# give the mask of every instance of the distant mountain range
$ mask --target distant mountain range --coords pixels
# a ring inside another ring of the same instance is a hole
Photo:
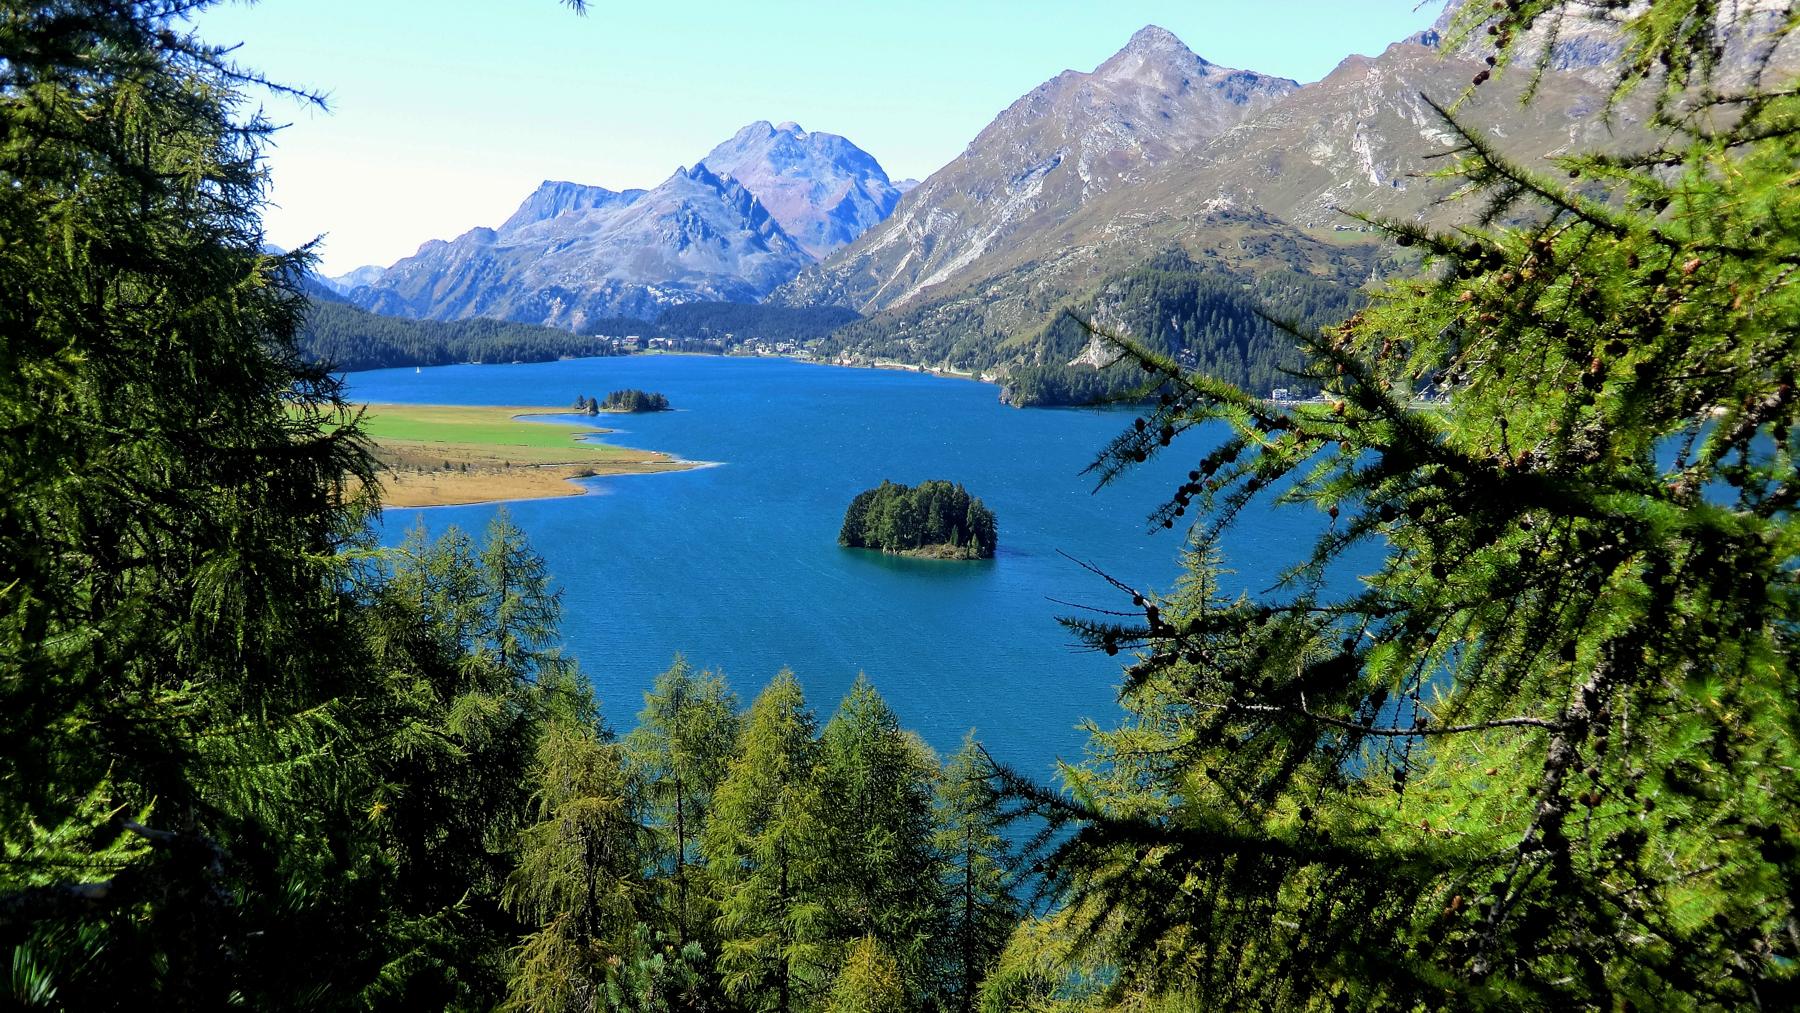
[[[451,241],[436,240],[347,293],[354,303],[378,313],[435,320],[483,316],[583,330],[594,320],[624,316],[654,318],[662,307],[695,301],[757,302],[804,267],[853,239],[890,213],[903,194],[875,159],[842,136],[765,122],[753,123],[650,190],[617,191],[572,182],[546,181],[498,228],[476,228]]]
[[[1322,81],[1306,85],[1211,66],[1166,32],[1148,27],[1091,75],[1065,73],[1041,86],[998,117],[962,155],[913,190],[889,221],[801,274],[774,294],[777,303],[839,303],[868,315],[834,352],[1003,371],[1009,363],[1047,365],[1033,339],[1061,306],[1081,300],[1110,277],[1173,250],[1201,265],[1249,275],[1295,271],[1354,287],[1396,266],[1389,247],[1343,211],[1446,220],[1469,213],[1464,205],[1443,203],[1449,184],[1425,178],[1454,139],[1423,96],[1448,104],[1463,96],[1485,64],[1476,52],[1441,52],[1439,27],[1391,45],[1379,56],[1349,56]],[[1628,107],[1610,125],[1601,121],[1608,83],[1595,69],[1617,55],[1617,36],[1598,31],[1566,34],[1532,104],[1517,102],[1527,72],[1506,75],[1465,99],[1459,113],[1527,162],[1629,135],[1634,128]],[[1111,172],[1094,171],[1099,158],[1111,159]]]
[[[1620,37],[1609,23],[1564,27],[1533,102],[1519,105],[1528,72],[1509,73],[1472,92],[1485,52],[1446,52],[1440,42],[1450,10],[1436,28],[1393,44],[1377,56],[1351,56],[1313,85],[1211,64],[1161,27],[1147,26],[1093,71],[1059,73],[1002,111],[955,159],[920,183],[892,182],[874,157],[839,135],[753,122],[651,191],[618,191],[567,182],[545,182],[504,224],[427,244],[386,271],[369,268],[330,281],[358,305],[386,314],[439,319],[485,316],[577,329],[606,316],[656,317],[665,306],[704,301],[761,302],[793,307],[840,306],[864,315],[824,345],[826,352],[1004,372],[1016,367],[1062,367],[1062,349],[1041,339],[1052,316],[1140,265],[1166,256],[1249,280],[1273,272],[1355,288],[1406,263],[1343,210],[1448,222],[1470,213],[1431,172],[1454,138],[1426,100],[1461,103],[1458,114],[1528,164],[1571,150],[1629,144],[1638,129],[1630,104],[1601,116]]]
[[[1295,81],[1211,65],[1187,49],[1173,34],[1152,25],[1136,33],[1125,47],[1090,73],[1066,71],[1019,99],[982,131],[964,152],[913,190],[896,215],[820,266],[804,272],[777,297],[789,303],[834,302],[867,312],[905,303],[936,287],[955,282],[1012,250],[1036,251],[1062,243],[1062,224],[1083,207],[1111,192],[1135,190],[1159,167],[1180,161],[1247,118],[1301,88]]]

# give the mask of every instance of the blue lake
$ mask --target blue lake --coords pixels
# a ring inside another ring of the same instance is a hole
[[[1060,602],[1129,609],[1115,590],[1062,554],[1086,561],[1137,587],[1168,588],[1178,574],[1183,532],[1148,531],[1146,517],[1209,445],[1194,437],[1098,493],[1083,469],[1132,416],[1113,410],[1018,410],[1001,405],[992,385],[893,371],[843,369],[775,359],[654,356],[363,372],[348,376],[351,397],[370,402],[567,406],[581,396],[634,387],[668,394],[676,412],[600,418],[618,431],[604,439],[718,465],[680,473],[587,480],[589,495],[506,504],[564,590],[564,634],[615,728],[630,728],[646,688],[677,654],[726,674],[746,702],[783,665],[795,670],[823,721],[860,671],[868,673],[901,720],[941,752],[953,751],[972,727],[998,758],[1047,777],[1056,758],[1078,759],[1086,743],[1081,720],[1116,723],[1120,660],[1084,649],[1055,620],[1075,610]],[[1001,547],[996,560],[964,563],[891,558],[835,544],[844,509],[855,493],[888,479],[910,484],[934,477],[961,482],[998,514]],[[1246,518],[1224,545],[1236,587],[1259,592],[1308,545],[1318,522],[1303,512],[1287,511]],[[420,517],[435,532],[453,523],[480,534],[496,506],[388,510],[382,537],[392,544]]]

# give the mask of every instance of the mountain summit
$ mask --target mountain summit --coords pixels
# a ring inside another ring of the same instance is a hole
[[[808,264],[852,240],[891,212],[903,194],[873,157],[840,135],[807,131],[795,123],[758,121],[743,128],[689,168],[681,168],[652,190],[620,190],[547,179],[497,228],[476,228],[451,241],[434,240],[354,290],[350,297],[362,307],[390,315],[438,319],[487,316],[580,329],[596,318],[625,315],[653,317],[666,305],[699,300],[757,302]]]
[[[782,290],[776,298],[793,302],[838,302],[865,312],[905,303],[929,289],[951,283],[975,260],[1001,250],[1047,240],[1062,220],[1099,195],[1143,179],[1159,167],[1188,154],[1299,87],[1296,81],[1209,64],[1164,28],[1148,25],[1090,74],[1067,70],[1019,99],[982,131],[962,154],[910,192],[892,217]]]
[[[654,316],[664,305],[697,300],[756,301],[813,259],[795,242],[750,191],[737,180],[700,164],[680,169],[652,190],[613,193],[602,188],[550,183],[540,187],[500,229],[477,228],[450,242],[429,241],[414,256],[396,263],[372,285],[354,290],[351,299],[365,308],[389,315],[441,319],[487,316],[582,330],[592,320],[613,316]]]
[[[710,169],[733,176],[755,195],[796,241],[813,256],[822,257],[850,242],[890,214],[902,194],[873,157],[840,135],[808,131],[792,121],[773,126],[764,120],[746,126],[706,155],[703,161]]]

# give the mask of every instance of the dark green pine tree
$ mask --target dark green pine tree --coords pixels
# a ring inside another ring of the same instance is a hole
[[[393,951],[357,876],[373,861],[362,810],[365,773],[347,753],[367,676],[335,552],[364,516],[354,490],[373,485],[373,469],[334,379],[299,364],[292,340],[305,304],[293,283],[306,255],[266,256],[258,217],[265,183],[258,154],[267,123],[238,119],[246,77],[185,29],[197,5],[64,0],[10,7],[0,21],[0,467],[0,948],[13,972],[10,999],[100,1009],[139,995],[174,1008],[350,1002]]]
[[[655,865],[661,915],[655,921],[658,928],[669,931],[680,946],[698,940],[713,944],[714,895],[699,848],[720,782],[724,779],[736,750],[740,729],[737,697],[718,674],[697,672],[678,655],[673,666],[657,678],[638,717],[639,724],[624,741],[640,786],[644,818],[656,834]]]
[[[818,781],[820,834],[828,876],[822,886],[824,914],[822,925],[836,962],[857,940],[871,936],[900,966],[915,1007],[923,1006],[930,994],[929,950],[941,934],[940,863],[934,844],[933,789],[938,773],[937,759],[915,734],[905,732],[866,676],[860,675],[822,734]]]
[[[1015,889],[1018,866],[1017,852],[1003,833],[1009,822],[994,767],[971,733],[943,771],[936,796],[934,845],[942,858],[943,926],[931,949],[942,966],[944,1009],[972,1013],[980,999],[980,989],[1024,911]]]
[[[744,723],[737,752],[715,794],[712,812],[700,841],[718,897],[719,970],[727,993],[746,1009],[783,1013],[808,1008],[814,996],[829,983],[821,934],[819,890],[827,871],[820,864],[819,792],[814,769],[817,761],[816,720],[793,673],[783,669],[755,699]]]
[[[365,740],[356,744],[376,779],[366,798],[368,826],[377,834],[392,867],[381,901],[397,931],[405,934],[408,918],[424,927],[410,937],[407,958],[384,972],[377,993],[398,1005],[490,1007],[502,996],[507,975],[504,956],[522,930],[519,921],[499,908],[500,893],[517,859],[517,836],[529,817],[531,771],[546,717],[568,687],[539,683],[493,664],[474,649],[485,622],[487,583],[470,538],[454,526],[431,542],[420,525],[385,558],[393,562],[359,582],[359,596],[366,601],[357,626],[368,648],[376,693],[364,706]]]
[[[513,522],[509,511],[501,506],[490,521],[480,558],[482,579],[482,626],[474,643],[475,654],[502,671],[522,680],[537,680],[566,669],[568,662],[559,649],[560,591],[551,588],[546,562],[532,550],[524,532]]]

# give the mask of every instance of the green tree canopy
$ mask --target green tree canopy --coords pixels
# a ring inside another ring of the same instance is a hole
[[[710,872],[720,891],[718,930],[721,941],[719,963],[727,993],[748,1009],[787,1012],[803,1008],[825,984],[820,928],[819,799],[814,774],[817,759],[816,720],[792,671],[782,670],[756,698],[745,720],[737,753],[716,792],[713,811],[701,839]]]
[[[821,756],[817,775],[823,861],[824,932],[833,944],[847,951],[864,938],[873,938],[891,961],[897,961],[918,1006],[930,990],[929,953],[941,933],[939,859],[934,847],[933,793],[938,772],[937,759],[916,736],[901,730],[897,719],[866,677],[860,675],[821,735]]]
[[[1471,200],[1485,201],[1475,227],[1441,233],[1407,221],[1382,225],[1437,266],[1432,275],[1394,287],[1341,328],[1307,340],[1330,405],[1289,410],[1192,373],[1141,347],[1129,352],[1168,396],[1142,425],[1120,436],[1097,466],[1107,479],[1196,428],[1216,441],[1153,519],[1171,527],[1189,505],[1203,510],[1202,549],[1251,502],[1317,509],[1326,531],[1264,602],[1219,598],[1210,555],[1195,557],[1192,584],[1168,601],[1137,591],[1138,623],[1078,622],[1096,645],[1137,650],[1124,695],[1133,715],[1057,798],[1020,785],[1059,825],[1076,827],[1049,862],[1065,904],[1021,937],[1007,964],[1063,990],[1090,986],[1099,1004],[1439,1007],[1730,1008],[1791,1002],[1797,962],[1792,884],[1798,880],[1795,634],[1795,310],[1797,102],[1787,83],[1711,74],[1715,66],[1757,67],[1757,48],[1795,20],[1787,4],[1757,12],[1685,0],[1589,5],[1541,1],[1462,8],[1456,35],[1498,47],[1495,61],[1544,50],[1545,35],[1600,6],[1622,17],[1628,41],[1621,96],[1637,86],[1661,140],[1642,152],[1567,155],[1568,182],[1527,173],[1447,114]],[[1355,550],[1380,559],[1354,594],[1327,580]],[[1420,405],[1413,394],[1427,384],[1450,392],[1447,406]]]

